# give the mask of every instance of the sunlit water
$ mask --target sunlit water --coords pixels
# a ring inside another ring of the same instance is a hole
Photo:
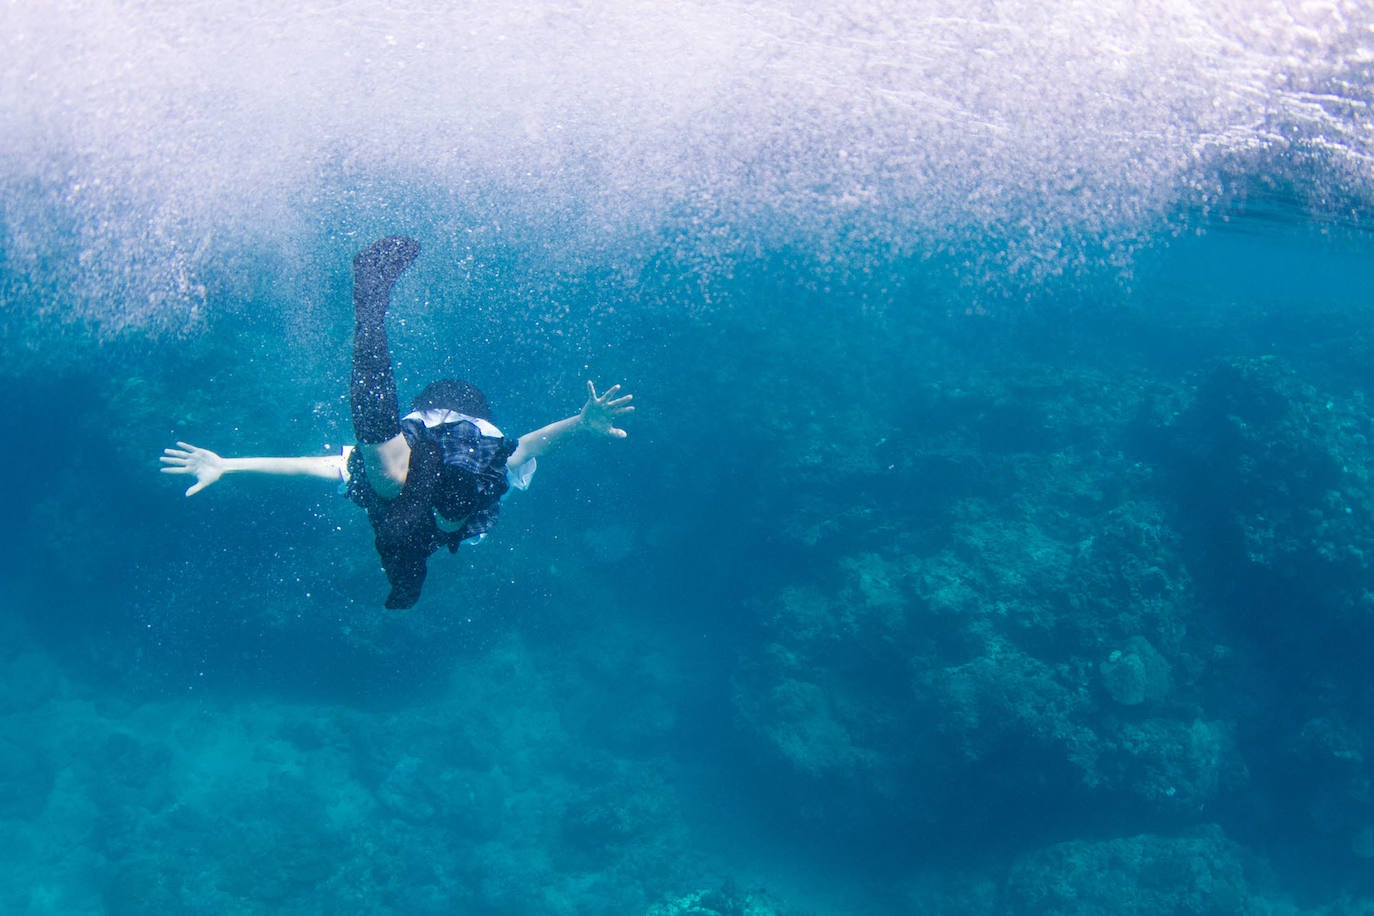
[[[948,3],[428,4],[7,3],[0,21],[0,465],[12,487],[5,518],[0,776],[16,796],[0,807],[5,912],[301,912],[644,913],[698,890],[717,890],[715,912],[765,886],[777,912],[1151,912],[1143,878],[1112,907],[1036,897],[1046,873],[1096,899],[1062,844],[1153,836],[1224,886],[1244,861],[1246,898],[1190,913],[1369,900],[1374,813],[1359,763],[1374,745],[1357,673],[1368,660],[1359,561],[1303,566],[1312,608],[1265,607],[1203,543],[1213,523],[1150,441],[1188,428],[1190,400],[1219,364],[1262,366],[1244,377],[1307,418],[1285,424],[1246,414],[1248,429],[1327,444],[1349,477],[1314,496],[1276,477],[1283,519],[1342,516],[1354,527],[1334,541],[1361,547],[1374,253],[1374,8],[1367,3]],[[489,393],[500,426],[516,434],[577,410],[587,377],[633,389],[640,405],[625,443],[579,443],[549,458],[485,545],[435,559],[423,603],[401,618],[380,610],[384,589],[362,513],[317,482],[231,479],[188,501],[155,460],[177,438],[233,454],[323,454],[348,442],[349,260],[371,238],[403,231],[425,251],[397,290],[391,331],[403,401],[438,374],[470,377]],[[1173,668],[1171,693],[1156,706],[1124,704],[1101,667],[1129,635],[1156,642]],[[1081,686],[1012,713],[970,679],[983,663]],[[1144,597],[1126,564],[1116,593],[1081,569],[1119,530],[1143,531],[1125,552],[1172,583]],[[1076,696],[1071,728],[1055,733],[1045,710]],[[1152,743],[1187,750],[1184,764],[1133,755]]]

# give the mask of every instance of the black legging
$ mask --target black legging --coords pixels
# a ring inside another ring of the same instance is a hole
[[[419,252],[419,243],[402,235],[379,240],[358,254],[354,260],[354,291],[355,325],[353,359],[350,389],[351,412],[356,439],[360,444],[378,444],[388,441],[399,433],[399,413],[395,382],[389,354],[386,326],[386,317],[392,287],[397,278],[414,260]]]
[[[354,260],[355,331],[350,396],[352,419],[357,442],[366,446],[385,443],[400,433],[398,403],[385,326],[392,285],[419,253],[419,245],[415,240],[400,236],[382,239],[358,254]],[[381,499],[363,479],[356,488],[374,529],[376,548],[392,587],[385,606],[394,609],[411,607],[418,599],[426,574],[426,559],[437,548],[439,536],[430,504],[438,473],[438,457],[430,447],[412,449],[406,484],[394,499]],[[364,462],[350,460],[350,471],[365,479]]]
[[[441,462],[437,449],[425,442],[418,442],[412,450],[406,484],[394,499],[382,499],[370,486],[358,487],[359,501],[366,510],[374,531],[374,544],[391,587],[385,605],[389,610],[410,608],[418,601],[427,573],[427,558],[443,544],[455,550],[457,542],[439,531],[435,522],[432,501]],[[366,473],[360,460],[354,460],[356,452],[350,458],[350,469],[365,481]]]

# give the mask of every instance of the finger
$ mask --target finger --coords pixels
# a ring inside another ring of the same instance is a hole
[[[602,394],[600,400],[604,402],[612,398],[621,386],[618,384],[613,385]]]
[[[206,482],[198,482],[187,489],[185,495],[188,497],[192,496],[204,489],[209,484]]]
[[[190,457],[190,453],[178,449],[166,448],[164,451],[164,455],[185,459]]]
[[[598,396],[597,395],[593,382],[591,380],[587,380],[587,387],[589,396],[592,400],[596,400]]]
[[[630,403],[633,399],[633,395],[626,395],[626,396],[616,399],[607,403],[607,406],[612,407],[618,407],[622,405]]]
[[[618,438],[626,438],[628,434],[625,430],[611,426],[607,432],[613,437]]]
[[[185,465],[189,463],[189,457],[182,455],[165,455],[159,458],[161,463],[169,465]]]
[[[190,468],[173,466],[161,468],[161,472],[169,474],[183,474],[190,473]]]
[[[189,452],[199,451],[198,447],[186,442],[182,441],[178,441],[176,444]]]
[[[636,409],[632,406],[616,407],[611,413],[615,416],[619,416],[625,414],[633,413]]]

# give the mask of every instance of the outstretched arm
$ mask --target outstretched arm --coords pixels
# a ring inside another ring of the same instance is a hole
[[[627,432],[613,425],[618,418],[633,412],[632,395],[616,396],[620,389],[620,385],[614,385],[598,396],[591,381],[587,383],[589,398],[579,413],[521,436],[516,450],[507,461],[508,466],[517,466],[533,458],[540,457],[578,432],[589,432],[614,438],[626,438]]]
[[[244,472],[284,476],[310,476],[337,481],[341,479],[344,457],[339,455],[295,457],[237,458],[223,458],[210,450],[197,447],[185,442],[177,442],[178,448],[166,448],[161,459],[163,473],[195,475],[196,483],[186,490],[186,496],[192,496],[214,483],[225,473]]]

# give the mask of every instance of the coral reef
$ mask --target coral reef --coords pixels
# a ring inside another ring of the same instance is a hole
[[[1246,872],[1247,855],[1216,828],[1207,828],[1180,837],[1140,836],[1101,841],[1081,840],[1057,844],[1020,857],[1009,870],[1005,892],[1005,913],[1056,916],[1094,912],[1125,914],[1209,914],[1213,916],[1269,912],[1267,905],[1251,898],[1251,884]]]
[[[0,622],[0,776],[11,789],[0,804],[0,909],[9,912],[330,912],[697,916],[847,913],[1334,913],[1368,910],[1374,825],[1368,678],[1374,644],[1369,557],[1374,556],[1373,422],[1355,370],[1248,355],[1155,358],[1137,353],[1129,332],[1069,326],[1036,339],[934,319],[869,340],[862,365],[828,342],[854,338],[855,320],[829,317],[813,289],[807,321],[677,328],[678,344],[697,353],[738,346],[752,361],[710,364],[710,381],[767,411],[734,428],[736,453],[721,461],[722,408],[686,379],[658,393],[682,410],[632,435],[636,473],[608,476],[595,455],[573,452],[510,510],[492,543],[440,558],[423,609],[400,618],[375,611],[383,586],[353,510],[326,491],[297,503],[250,484],[183,501],[135,458],[163,445],[159,403],[175,396],[180,370],[209,369],[230,355],[209,350],[98,390],[97,408],[71,414],[72,435],[88,446],[16,497],[12,518],[26,533],[0,562],[15,613]],[[287,397],[260,379],[220,415],[208,386],[184,396],[180,410],[226,436],[264,408],[292,416]],[[87,484],[105,460],[132,481],[92,500]],[[35,385],[35,401],[72,399],[90,377]],[[31,410],[11,417],[14,434],[43,419]]]

